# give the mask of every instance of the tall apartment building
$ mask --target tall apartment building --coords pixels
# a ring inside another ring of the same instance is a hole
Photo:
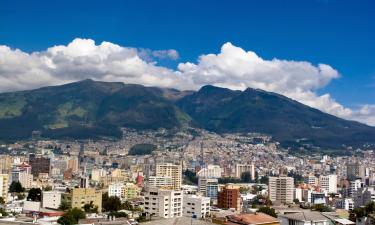
[[[222,174],[222,170],[220,166],[216,165],[207,165],[209,166],[202,168],[199,172],[198,170],[197,175],[198,177],[215,178],[220,178]]]
[[[319,182],[319,180],[315,175],[311,175],[311,174],[307,176],[304,179],[304,183],[314,186],[318,186]]]
[[[32,173],[34,177],[38,177],[40,173],[44,173],[49,174],[50,170],[50,160],[49,158],[37,157],[33,154],[32,153],[29,157],[29,163],[31,167],[31,173]]]
[[[79,168],[79,161],[78,157],[71,157],[71,158],[67,160],[67,168],[72,170],[73,174],[74,173],[78,172]]]
[[[43,191],[42,194],[42,205],[44,208],[57,209],[58,209],[61,203],[62,195],[62,193],[58,191]]]
[[[180,165],[175,165],[170,163],[167,163],[163,164],[157,164],[156,167],[156,176],[163,176],[172,177],[173,185],[173,189],[175,190],[179,190],[181,189],[182,179],[182,166]]]
[[[353,181],[357,179],[358,178],[363,178],[365,173],[365,169],[363,165],[361,165],[357,162],[355,163],[351,163],[347,164],[347,178],[349,181]]]
[[[148,213],[149,215],[153,215],[158,217],[165,218],[182,217],[183,199],[183,191],[170,190],[160,189],[154,187],[150,187],[147,191],[144,196],[144,212]]]
[[[0,174],[9,174],[10,176],[12,169],[12,157],[9,155],[0,155]]]
[[[198,190],[202,195],[210,198],[214,200],[218,199],[217,198],[218,192],[218,179],[214,178],[199,177],[198,182]]]
[[[0,197],[2,197],[6,203],[7,200],[8,193],[9,181],[9,175],[7,174],[0,174]]]
[[[290,177],[282,176],[278,177],[269,177],[269,198],[272,202],[289,203],[293,203],[294,193],[294,179]]]
[[[329,174],[331,175],[321,175],[319,178],[319,185],[321,189],[327,191],[329,193],[337,193],[337,175],[333,174]]]
[[[193,195],[184,195],[183,200],[183,216],[189,217],[204,218],[205,218],[210,215],[210,198],[206,197],[199,196]]]
[[[95,206],[99,207],[98,208],[98,211],[101,212],[102,206],[102,191],[98,190],[96,190],[93,188],[75,188],[70,191],[70,193],[64,193],[63,196],[63,200],[64,200],[70,203],[72,209],[73,208],[81,208],[86,204],[90,204],[91,201]]]
[[[255,168],[254,164],[236,164],[235,170],[235,174],[237,178],[241,178],[241,175],[245,172],[249,172],[251,176],[251,179],[254,180],[255,178]]]
[[[174,189],[174,183],[172,177],[168,176],[149,176],[148,181],[148,187],[156,187],[166,189]]]
[[[239,210],[241,209],[241,198],[239,188],[239,186],[231,185],[227,185],[223,187],[221,191],[218,192],[218,207],[221,208],[232,208],[238,211]]]

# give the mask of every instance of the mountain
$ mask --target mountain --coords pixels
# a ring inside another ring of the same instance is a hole
[[[52,138],[88,138],[121,137],[121,127],[126,127],[138,129],[155,129],[159,128],[174,129],[179,129],[191,126],[201,128],[219,133],[244,133],[253,132],[269,134],[284,146],[297,148],[302,145],[311,145],[326,148],[340,149],[343,145],[357,147],[361,147],[365,144],[375,144],[375,128],[357,122],[344,120],[307,106],[281,95],[249,88],[244,91],[237,91],[211,86],[204,86],[198,91],[182,91],[114,82],[101,82],[89,80],[82,81],[59,86],[40,88],[35,90],[0,94],[0,140],[14,140],[30,138],[32,131],[40,131],[42,136]]]

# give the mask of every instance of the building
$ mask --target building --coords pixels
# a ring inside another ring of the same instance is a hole
[[[236,214],[227,216],[228,223],[225,224],[232,224],[251,225],[280,225],[280,221],[278,221],[278,219],[263,213],[254,213],[250,214]]]
[[[213,178],[220,178],[222,174],[222,170],[220,166],[216,165],[207,165],[209,166],[202,168],[199,172],[198,170],[197,175],[198,177]]]
[[[357,161],[356,163],[351,163],[347,164],[347,178],[349,181],[353,181],[357,179],[358,178],[364,178],[365,171],[364,166],[360,165]]]
[[[2,197],[3,198],[6,203],[7,201],[8,192],[9,182],[9,175],[7,174],[0,174],[0,197]]]
[[[96,190],[93,188],[74,188],[68,193],[64,193],[63,196],[63,200],[71,204],[71,208],[81,208],[86,204],[90,204],[92,201],[93,205],[94,205],[98,207],[98,212],[101,212],[102,206],[102,193],[100,190]]]
[[[149,176],[148,181],[148,187],[155,187],[167,189],[174,189],[174,183],[172,177],[168,176]]]
[[[319,182],[318,178],[316,176],[312,175],[309,175],[305,177],[304,182],[305,183],[312,186],[318,186]]]
[[[183,200],[183,216],[199,218],[205,218],[209,216],[210,214],[210,198],[201,196],[191,195],[184,195]]]
[[[21,183],[22,187],[27,188],[31,188],[33,183],[33,175],[26,172],[23,172],[19,173],[18,181]]]
[[[277,216],[281,220],[281,225],[313,225],[311,224],[318,225],[329,225],[330,223],[328,218],[322,215],[323,214],[319,212],[309,211],[304,211],[302,212],[285,214]]]
[[[363,182],[359,179],[352,181],[350,181],[349,191],[348,189],[349,196],[353,196],[356,191],[357,193],[357,190],[363,187],[364,187],[364,186]]]
[[[236,164],[235,170],[235,174],[237,178],[241,178],[241,175],[246,172],[249,172],[251,177],[251,180],[255,180],[255,168],[254,164]]]
[[[368,203],[375,202],[375,187],[363,187],[359,188],[352,194],[355,208],[359,208],[364,206],[368,204]]]
[[[37,157],[33,154],[32,153],[29,157],[29,163],[31,167],[31,173],[32,173],[34,177],[38,177],[40,173],[44,173],[49,174],[50,170],[50,160],[49,158]]]
[[[9,155],[0,155],[0,174],[9,174],[9,176],[12,170],[12,157]]]
[[[67,160],[67,169],[71,169],[73,173],[77,173],[79,169],[79,162],[78,157],[73,157]]]
[[[214,200],[218,199],[217,198],[218,192],[218,179],[214,178],[199,177],[198,182],[198,190],[202,195],[210,198]]]
[[[239,186],[231,185],[227,185],[223,187],[221,191],[218,192],[218,206],[219,208],[230,209],[240,210],[241,208],[241,198],[239,188]]]
[[[58,209],[61,203],[62,195],[62,193],[57,191],[43,191],[42,194],[42,207],[47,208],[54,209]]]
[[[272,202],[289,203],[293,203],[294,197],[294,179],[291,177],[282,176],[278,177],[269,177],[269,187],[268,185],[269,191],[269,198]]]
[[[336,208],[340,209],[344,209],[348,211],[352,210],[356,207],[354,207],[354,203],[353,199],[349,198],[344,198],[346,199],[340,199],[336,201]]]
[[[182,181],[182,166],[180,165],[175,165],[170,163],[167,163],[163,164],[157,164],[156,167],[156,176],[163,176],[172,177],[173,185],[173,189],[175,190],[179,190],[181,189]]]
[[[114,196],[118,197],[121,200],[130,200],[139,197],[141,190],[136,184],[130,183],[122,184],[124,183],[115,183],[117,184],[113,184],[109,185],[108,190],[108,195],[109,197]]]
[[[333,174],[329,174],[331,175],[321,175],[319,178],[319,185],[321,189],[328,192],[329,193],[337,193],[337,175]]]
[[[146,192],[144,196],[144,212],[151,215],[163,218],[167,218],[180,217],[182,216],[183,200],[183,191],[170,190],[160,189],[154,187],[150,187]]]

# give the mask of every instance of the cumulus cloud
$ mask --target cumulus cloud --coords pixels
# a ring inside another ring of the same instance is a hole
[[[340,77],[339,72],[330,66],[325,64],[314,65],[308,62],[275,59],[265,60],[252,51],[246,51],[229,43],[225,43],[218,54],[209,54],[200,56],[197,62],[189,62],[179,63],[177,71],[157,65],[157,61],[161,59],[177,60],[180,56],[174,49],[153,51],[148,49],[140,49],[120,46],[109,42],[103,42],[98,45],[91,39],[76,39],[67,45],[54,46],[40,52],[26,53],[17,49],[11,49],[6,46],[0,46],[0,92],[6,91],[32,89],[43,86],[61,84],[89,78],[105,81],[117,81],[140,84],[149,86],[170,87],[181,89],[197,89],[204,85],[208,84],[235,89],[243,90],[248,87],[257,88],[282,94],[310,106],[343,118],[355,120],[369,124],[375,125],[375,106],[365,105],[357,109],[349,109],[338,103],[328,94],[318,95],[316,91],[329,84],[332,80]]]

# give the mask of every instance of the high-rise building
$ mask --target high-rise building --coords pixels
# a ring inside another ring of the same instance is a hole
[[[181,189],[182,179],[182,166],[180,165],[175,165],[170,163],[167,163],[163,164],[157,164],[156,167],[156,176],[163,176],[172,177],[173,185],[173,189],[175,190],[179,190]]]
[[[319,180],[315,175],[311,175],[311,174],[309,175],[304,178],[304,182],[309,185],[316,186],[318,186],[319,182]]]
[[[220,208],[224,208],[229,209],[227,208],[232,208],[236,210],[240,210],[241,208],[241,198],[239,188],[239,186],[231,185],[227,185],[223,187],[221,191],[218,192],[218,207]]]
[[[358,178],[363,178],[365,173],[365,168],[357,162],[355,163],[348,163],[347,166],[347,178],[349,181],[353,181],[357,179]]]
[[[2,197],[6,203],[7,200],[8,193],[9,179],[9,175],[7,174],[0,174],[0,197]]]
[[[32,173],[34,177],[38,177],[40,173],[44,173],[49,174],[50,170],[50,160],[49,158],[37,157],[35,155],[31,154],[29,157],[29,163],[31,166],[31,173]]]
[[[237,178],[241,178],[241,175],[246,172],[249,172],[251,177],[251,180],[255,180],[255,168],[254,164],[236,164],[235,173]]]
[[[174,189],[174,183],[172,177],[168,176],[149,176],[148,181],[148,187],[154,187],[166,189]]]
[[[199,177],[216,178],[220,178],[222,174],[222,170],[220,166],[216,165],[208,165],[208,166],[203,168],[199,171],[197,172],[197,176]]]
[[[63,195],[63,199],[71,205],[71,208],[81,208],[86,204],[90,204],[92,201],[93,205],[94,205],[98,207],[98,212],[101,212],[102,206],[102,193],[100,190],[96,190],[93,188],[74,188],[68,193],[64,193]]]
[[[199,196],[193,195],[184,195],[183,200],[183,216],[201,218],[205,218],[210,215],[210,198],[206,197]]]
[[[181,191],[170,190],[160,189],[153,187],[147,190],[144,196],[144,212],[148,213],[149,215],[153,215],[158,217],[165,218],[182,217],[183,197],[183,192]]]
[[[0,174],[9,174],[10,176],[12,169],[12,157],[9,155],[0,155]]]
[[[283,176],[279,176],[281,177],[269,177],[269,198],[272,202],[289,203],[293,203],[294,193],[294,179],[291,177]]]
[[[337,193],[337,175],[333,174],[329,174],[331,175],[321,175],[319,178],[319,185],[321,189],[327,191],[329,193]]]
[[[214,200],[218,199],[217,198],[218,192],[218,179],[214,178],[210,178],[200,177],[198,180],[198,190],[202,195],[210,198]]]

